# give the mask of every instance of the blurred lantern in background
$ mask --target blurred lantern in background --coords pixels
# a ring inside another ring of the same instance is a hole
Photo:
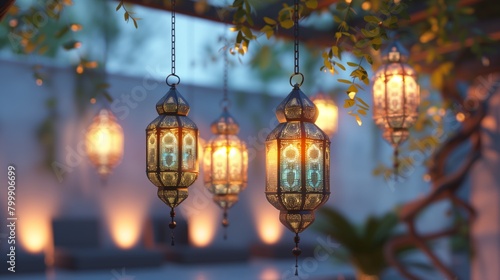
[[[205,185],[214,196],[213,200],[224,210],[222,223],[225,228],[229,225],[227,214],[228,209],[232,207],[238,200],[238,195],[247,185],[247,178],[248,156],[247,148],[244,142],[238,138],[239,127],[233,117],[228,112],[226,107],[221,115],[211,126],[212,133],[216,135],[205,145],[204,157],[203,161],[204,179]]]
[[[294,18],[295,34],[294,38],[295,58],[295,72],[290,78],[290,83],[293,87],[292,92],[276,107],[276,116],[279,122],[278,126],[267,136],[266,143],[266,198],[272,205],[280,211],[279,220],[290,230],[295,233],[295,248],[291,251],[296,258],[296,268],[295,275],[298,275],[298,257],[301,253],[299,246],[299,234],[314,222],[314,211],[328,200],[330,192],[330,141],[328,136],[314,123],[318,116],[318,110],[312,101],[299,89],[305,79],[299,70],[299,44],[298,35],[299,1],[294,0]],[[301,78],[299,82],[292,85],[294,78]]]
[[[383,137],[394,147],[394,171],[397,177],[399,167],[398,158],[398,147],[409,137],[409,128],[416,122],[418,115],[418,107],[420,103],[420,89],[417,80],[417,75],[415,70],[410,65],[406,64],[408,57],[408,51],[398,42],[394,40],[382,54],[383,64],[374,75],[373,92],[373,100],[374,104],[373,117],[376,125],[383,130]]]
[[[238,138],[239,126],[235,119],[228,112],[229,101],[228,96],[228,65],[227,50],[224,50],[224,75],[223,98],[222,103],[223,111],[220,117],[212,123],[211,128],[214,137],[205,145],[203,162],[204,180],[204,184],[213,195],[214,202],[223,209],[223,217],[222,224],[225,229],[229,226],[228,215],[227,211],[238,201],[238,195],[247,185],[248,154],[246,144]],[[227,238],[226,232],[223,239]]]
[[[318,117],[315,123],[322,130],[330,137],[337,132],[338,124],[338,108],[333,100],[328,96],[322,93],[318,93],[311,98],[311,100],[316,106],[319,113]]]
[[[104,181],[111,172],[113,168],[119,164],[123,156],[124,144],[124,137],[122,127],[118,124],[114,115],[109,109],[101,109],[87,130],[85,136],[86,142],[85,140],[86,153],[93,165],[96,166],[98,172]]]

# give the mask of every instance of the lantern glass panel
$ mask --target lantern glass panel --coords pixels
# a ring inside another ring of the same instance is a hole
[[[274,192],[277,191],[277,180],[278,176],[277,171],[277,142],[275,139],[274,141],[270,141],[266,143],[266,171],[267,169],[266,176],[266,191],[270,191]]]
[[[281,141],[280,154],[280,168],[281,172],[280,177],[280,186],[283,191],[300,191],[301,185],[301,140],[285,140]]]
[[[160,156],[161,160],[160,161],[160,169],[163,171],[174,170],[178,170],[178,129],[165,129],[160,132],[160,152],[161,150]]]
[[[318,141],[306,140],[306,162],[305,166],[306,170],[306,187],[308,191],[315,191],[324,186],[323,177],[323,168],[324,164],[323,153],[323,146],[322,142]]]
[[[182,160],[182,171],[196,171],[197,162],[197,151],[196,146],[197,140],[194,131],[186,129],[183,129],[182,132],[183,136],[182,155],[183,159]]]
[[[157,159],[156,157],[157,153],[156,148],[157,150],[156,136],[152,131],[148,132],[147,141],[147,158],[148,170],[153,170],[156,168],[157,164]]]

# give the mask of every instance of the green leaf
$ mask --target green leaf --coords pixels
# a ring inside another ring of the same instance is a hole
[[[352,67],[359,67],[359,64],[351,62],[347,62],[348,65]]]
[[[369,108],[369,105],[362,99],[358,97],[355,98],[356,100],[357,101],[364,105],[364,106]]]
[[[358,88],[353,84],[351,84],[347,90],[347,93],[351,93],[352,92],[356,93],[358,92]]]
[[[343,107],[345,108],[349,108],[354,106],[355,105],[355,101],[353,99],[347,98],[344,100],[344,104]]]
[[[349,112],[348,113],[348,114],[355,117],[356,121],[360,127],[362,125],[362,121],[359,115],[355,113]]]
[[[137,22],[135,18],[132,18],[133,22],[134,25],[137,30],[138,26]]]
[[[364,16],[364,20],[367,22],[371,23],[375,23],[377,24],[382,21],[381,20],[381,19],[373,15],[366,15],[368,16]]]
[[[126,12],[125,11],[124,16],[125,21],[127,21],[128,23],[129,18],[129,14],[130,13]]]
[[[367,114],[365,110],[359,109],[358,108],[357,112],[362,115],[365,116],[367,115],[365,114]]]
[[[346,70],[345,66],[342,64],[337,62],[337,63],[334,64],[344,71]]]
[[[123,3],[123,1],[120,1],[116,8],[116,12],[117,11],[122,7]]]
[[[70,27],[71,26],[67,25],[65,26],[59,30],[54,34],[55,38],[59,38],[58,39],[65,35],[70,29]]]
[[[293,27],[294,26],[294,22],[292,20],[288,19],[280,22],[281,27],[286,28],[284,29],[289,29]]]
[[[318,5],[318,4],[317,0],[307,0],[305,3],[307,8],[312,9],[316,9]]]
[[[340,59],[340,54],[338,46],[332,46],[331,49],[333,54]]]
[[[270,25],[276,25],[277,23],[275,20],[268,17],[264,17],[265,24],[266,23]]]
[[[349,84],[352,84],[352,82],[348,80],[342,79],[337,79],[338,82]]]

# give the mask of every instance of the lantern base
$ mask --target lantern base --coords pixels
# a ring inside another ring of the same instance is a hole
[[[185,200],[188,196],[188,189],[186,188],[164,187],[158,187],[158,189],[157,193],[159,198],[167,205],[172,208],[176,207]]]
[[[314,222],[315,218],[313,211],[280,211],[280,222],[293,232],[297,234],[303,231]]]

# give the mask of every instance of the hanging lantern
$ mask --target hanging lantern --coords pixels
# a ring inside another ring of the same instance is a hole
[[[198,130],[196,124],[187,117],[190,108],[188,103],[175,88],[180,83],[180,79],[175,73],[175,0],[172,0],[172,74],[167,76],[166,82],[170,89],[164,97],[157,102],[156,107],[159,116],[146,127],[146,169],[148,179],[158,188],[157,193],[159,198],[171,208],[170,214],[171,220],[169,227],[173,230],[176,226],[174,209],[188,197],[188,187],[194,183],[198,175]],[[172,245],[174,245],[174,237],[172,231]]]
[[[330,192],[330,141],[328,136],[314,123],[318,116],[318,110],[314,104],[300,89],[304,76],[299,72],[298,13],[298,0],[294,0],[295,43],[295,70],[290,80],[293,90],[276,108],[276,116],[279,122],[278,126],[267,136],[266,143],[266,198],[272,205],[280,211],[279,220],[290,230],[296,234],[294,240],[296,245],[292,252],[296,259],[296,268],[295,275],[298,275],[298,257],[301,251],[298,245],[300,239],[298,235],[314,222],[314,211],[328,200]],[[301,82],[292,85],[293,78],[300,78]]]
[[[122,127],[117,122],[115,117],[111,111],[107,109],[101,109],[87,130],[85,136],[85,146],[87,155],[92,163],[96,168],[102,179],[105,180],[112,171],[113,168],[119,164],[123,156],[124,137]]]
[[[328,96],[321,93],[317,93],[319,94],[314,95],[311,99],[316,106],[319,112],[319,114],[315,124],[325,132],[330,138],[337,131],[338,125],[338,108],[333,100]]]
[[[228,112],[226,107],[222,114],[211,126],[212,133],[216,135],[205,145],[203,164],[204,176],[204,183],[210,192],[214,195],[213,199],[217,205],[221,207],[224,211],[222,224],[226,228],[229,224],[227,216],[227,212],[238,200],[238,196],[241,191],[246,188],[247,182],[247,177],[248,155],[247,148],[244,142],[238,138],[239,126],[232,116]]]
[[[211,129],[214,136],[205,146],[203,165],[204,175],[204,184],[213,195],[213,199],[216,204],[223,209],[223,216],[222,225],[226,231],[229,224],[227,211],[238,201],[238,195],[247,185],[248,153],[246,145],[243,141],[238,138],[239,126],[235,119],[228,112],[229,101],[228,94],[228,70],[229,64],[227,54],[227,50],[224,51],[223,93],[223,98],[222,102],[223,112],[219,118],[211,124]],[[224,231],[224,240],[228,237]]]
[[[395,173],[397,176],[398,166],[398,147],[409,137],[409,128],[416,122],[418,115],[418,107],[420,103],[420,89],[417,80],[417,75],[415,70],[410,65],[406,64],[408,57],[408,53],[399,42],[395,41],[382,53],[383,64],[374,75],[373,94],[374,109],[373,110],[373,117],[375,124],[383,130],[383,136],[394,148],[394,155],[395,159],[394,166]]]

